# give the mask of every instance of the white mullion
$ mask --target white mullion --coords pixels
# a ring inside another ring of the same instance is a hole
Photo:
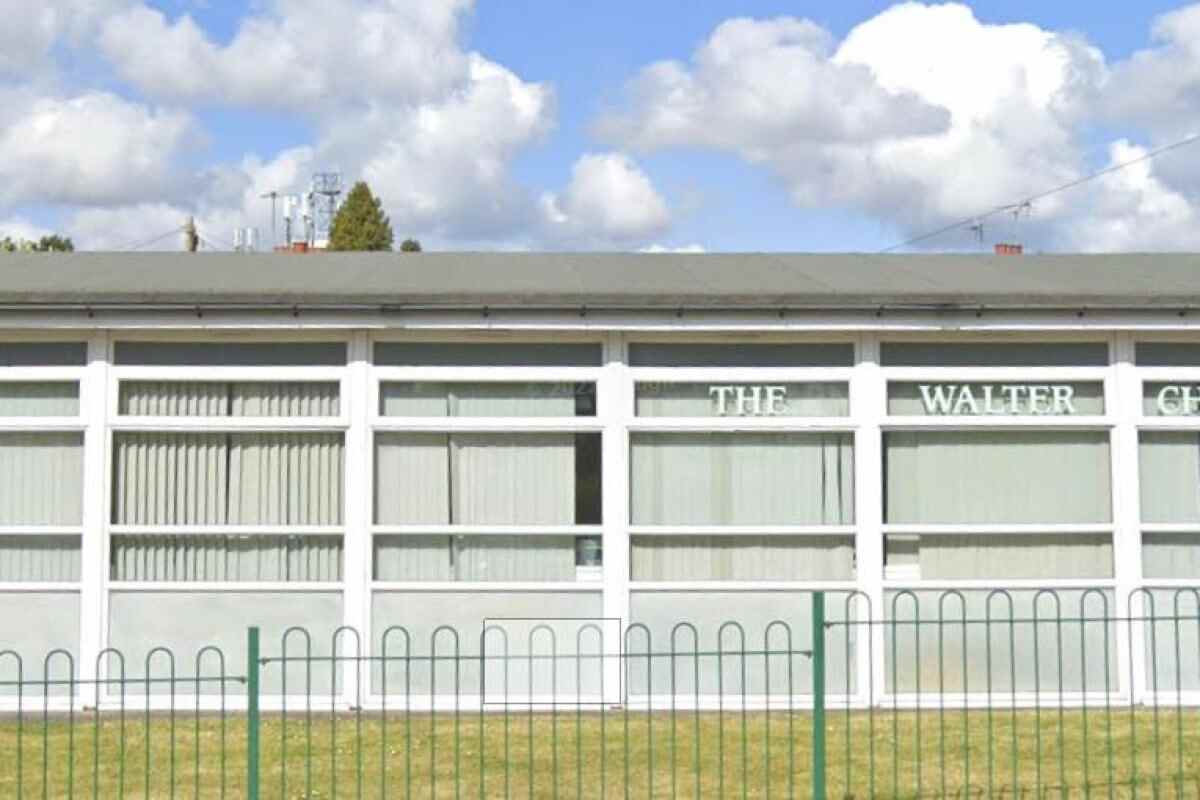
[[[422,535],[473,536],[477,535],[572,536],[602,535],[604,529],[604,525],[533,525],[529,526],[511,525],[472,525],[468,524],[428,525],[407,524],[405,525],[372,525],[369,530],[376,535]]]
[[[70,367],[26,366],[24,367],[4,367],[0,375],[0,383],[28,382],[51,383],[79,383],[81,379],[86,376],[86,367]]]
[[[82,681],[97,679],[97,661],[100,651],[106,646],[107,612],[106,590],[108,557],[107,529],[109,501],[108,438],[107,425],[109,387],[109,339],[105,333],[94,333],[88,340],[88,362],[80,383],[80,413],[86,427],[84,431],[82,521],[80,563],[80,640],[78,654],[78,671]],[[92,690],[84,695],[94,705],[99,699],[99,684],[92,684]]]
[[[1200,431],[1200,416],[1178,416],[1146,417],[1136,422],[1137,430],[1195,432]]]
[[[356,332],[352,336],[348,349],[349,369],[342,383],[341,412],[348,416],[350,425],[345,436],[345,469],[343,499],[344,518],[343,575],[343,624],[360,633],[359,654],[365,655],[370,652],[369,606],[370,598],[366,588],[370,575],[371,474],[370,446],[371,436],[367,426],[370,414],[369,397],[371,347],[367,332]],[[366,662],[346,661],[344,665],[344,699],[348,704],[359,705],[365,693],[359,691],[368,684],[369,674]],[[347,636],[342,638],[346,656],[356,655],[348,650],[355,644]]]
[[[802,581],[777,581],[757,580],[735,581],[694,581],[630,581],[630,590],[638,592],[754,592],[760,591],[785,592],[835,591],[854,592],[860,589],[855,581],[820,580]]]
[[[615,630],[609,630],[612,625],[604,623],[604,639],[609,642],[615,641],[617,651],[623,648],[624,630],[630,622],[630,497],[628,424],[634,413],[633,385],[627,360],[626,341],[622,335],[613,333],[605,341],[605,365],[597,387],[597,415],[603,424],[601,465],[603,616],[605,620],[615,620]],[[621,666],[618,658],[606,665],[603,677],[608,691],[606,702],[623,703]]]
[[[491,432],[531,432],[561,432],[574,433],[601,432],[604,428],[603,422],[597,417],[473,417],[424,416],[420,417],[375,417],[370,421],[375,432],[470,432],[474,433]]]
[[[724,417],[638,417],[629,421],[627,427],[630,432],[751,432],[757,431],[831,433],[851,433],[856,427],[844,417],[735,417]]]
[[[1137,371],[1140,378],[1144,381],[1154,383],[1183,383],[1200,382],[1200,367],[1139,367]]]
[[[814,536],[850,537],[856,534],[856,525],[777,525],[773,526],[721,525],[631,525],[628,530],[632,536],[791,536],[799,535]]]
[[[1115,418],[1108,416],[1079,416],[1071,417],[1059,415],[995,416],[982,415],[976,416],[888,416],[881,421],[884,431],[916,431],[934,429],[956,429],[986,431],[1007,431],[1028,430],[1051,431],[1087,430],[1109,430],[1116,424]]]
[[[1140,529],[1142,533],[1159,533],[1170,534],[1174,533],[1189,534],[1200,534],[1200,520],[1194,522],[1176,523],[1140,523]]]
[[[372,369],[379,383],[400,382],[500,383],[518,382],[531,383],[597,382],[603,374],[602,367],[535,367],[486,366],[474,367],[427,366],[397,367],[393,366],[376,366]]]
[[[1140,585],[1142,571],[1139,482],[1139,450],[1137,422],[1141,415],[1141,385],[1135,363],[1135,345],[1131,333],[1117,333],[1113,339],[1113,394],[1107,398],[1119,421],[1111,436],[1111,449],[1114,534],[1113,539],[1114,570],[1117,613],[1132,619],[1137,616],[1141,606],[1140,598],[1134,598],[1133,594]],[[1146,685],[1145,674],[1143,628],[1139,623],[1128,622],[1128,635],[1119,635],[1124,626],[1118,624],[1117,647],[1120,688],[1136,700],[1144,695]]]
[[[74,526],[45,526],[31,525],[19,526],[5,525],[0,527],[0,536],[80,536],[85,529],[84,525]]]
[[[80,581],[0,581],[0,593],[30,593],[47,592],[77,594],[82,595],[83,580]],[[76,666],[82,669],[84,664],[78,661]],[[86,611],[81,608],[81,614],[86,616]],[[92,664],[94,668],[94,658]]]
[[[1032,367],[996,367],[923,366],[919,367],[882,367],[883,375],[888,382],[952,382],[956,384],[995,381],[1004,381],[1026,383],[1039,381],[1060,383],[1067,382],[1102,382],[1108,374],[1108,368],[1092,366],[1078,367],[1063,366],[1053,367],[1042,366]]]
[[[330,366],[197,366],[112,366],[111,371],[115,381],[185,382],[190,383],[215,382],[219,383],[236,382],[265,383],[282,382],[328,383],[337,381],[337,376],[344,367]]]
[[[229,581],[110,581],[108,587],[111,592],[161,593],[168,592],[210,592],[227,593],[250,592],[284,592],[289,593],[304,592],[343,593],[345,582]]]
[[[79,417],[50,417],[24,416],[22,417],[0,417],[0,431],[9,432],[84,432],[87,426],[86,422]]]
[[[224,535],[236,536],[241,535],[251,536],[270,535],[304,536],[341,535],[345,532],[343,526],[313,526],[297,527],[273,525],[193,525],[127,525],[109,524],[109,535],[134,536],[164,535],[185,536]]]
[[[630,367],[630,373],[635,384],[643,382],[666,383],[747,383],[760,384],[768,382],[775,383],[805,383],[848,382],[853,379],[854,367]]]
[[[120,432],[187,432],[210,433],[242,432],[263,433],[323,432],[342,432],[348,429],[348,423],[336,417],[240,417],[222,416],[200,417],[172,416],[168,417],[121,417],[111,424],[112,430]]]
[[[850,393],[851,415],[857,425],[854,456],[856,551],[856,588],[867,596],[871,620],[882,620],[884,604],[883,583],[884,567],[883,498],[885,490],[883,474],[881,417],[886,414],[886,384],[880,364],[879,336],[864,333],[859,339],[857,357]],[[881,698],[887,685],[884,664],[884,639],[882,625],[869,625],[865,635],[870,637],[870,647],[859,642],[857,660],[858,695],[869,703],[871,693]]]
[[[947,524],[895,523],[883,525],[884,535],[1048,535],[1112,533],[1114,529],[1114,523],[1061,523],[1047,524],[1025,523],[971,524]]]
[[[923,579],[919,580],[885,579],[883,583],[885,591],[910,590],[914,591],[963,589],[968,590],[1023,590],[1092,588],[1115,589],[1118,583],[1112,579],[1054,578],[1012,579],[983,578],[981,579]]]
[[[536,592],[601,593],[604,587],[598,582],[577,581],[573,582],[551,581],[497,581],[493,582],[477,581],[373,581],[369,584],[373,592],[426,592],[430,593],[447,592]]]

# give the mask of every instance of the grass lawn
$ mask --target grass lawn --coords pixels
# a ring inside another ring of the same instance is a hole
[[[529,715],[515,710],[506,715],[452,714],[390,714],[385,724],[378,714],[332,716],[314,711],[310,726],[293,712],[285,726],[278,716],[264,715],[262,733],[262,797],[360,797],[384,797],[464,797],[544,797],[568,797],[624,797],[627,782],[630,796],[732,797],[809,796],[811,781],[811,718],[806,714],[725,712],[723,726],[715,713],[623,713],[619,711]],[[830,713],[828,720],[828,797],[922,797],[963,796],[969,779],[971,797],[1108,797],[1110,761],[1116,797],[1200,797],[1200,713],[1101,711],[1042,711],[1039,719],[1033,711],[993,711],[987,711],[902,713]],[[243,716],[154,716],[147,732],[143,715],[129,711],[123,726],[116,713],[77,716],[74,727],[61,718],[25,717],[19,737],[15,718],[0,719],[0,797],[42,797],[44,780],[47,797],[91,797],[98,784],[98,797],[244,797],[246,732]]]

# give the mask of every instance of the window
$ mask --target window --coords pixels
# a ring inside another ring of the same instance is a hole
[[[897,416],[1063,416],[1104,415],[1104,387],[1102,382],[1073,382],[1017,380],[963,382],[931,380],[915,382],[889,382],[888,387],[888,413]]]
[[[315,366],[346,366],[346,345],[340,342],[203,342],[199,341],[157,342],[121,341],[114,345],[114,364],[121,366],[198,366],[221,367],[288,366],[298,367]]]
[[[629,346],[629,364],[635,367],[850,367],[854,361],[854,346],[849,343],[634,343]]]
[[[632,522],[636,525],[845,525],[853,523],[853,437],[843,433],[723,432],[685,433],[646,432],[633,434],[631,458]]]
[[[532,525],[598,524],[600,520],[600,436],[592,433],[460,433],[389,432],[376,434],[375,516],[377,524]]]
[[[887,367],[977,367],[1108,366],[1108,346],[1102,342],[990,342],[884,342],[881,346],[881,365]]]
[[[849,397],[848,384],[843,382],[779,383],[749,384],[713,381],[704,383],[640,382],[636,385],[636,415],[649,417],[766,416],[845,416],[849,414]]]
[[[546,367],[599,366],[602,362],[602,346],[598,343],[459,342],[378,342],[374,349],[374,362],[380,366],[457,366],[461,367],[484,366],[523,366]]]
[[[1034,430],[1002,431],[929,431],[885,433],[884,446],[886,492],[884,517],[888,523],[977,524],[1018,523],[1108,523],[1111,519],[1109,444],[1107,432]]]
[[[545,383],[507,382],[440,383],[435,382],[384,382],[380,388],[380,414],[386,416],[477,417],[547,417],[596,416],[596,388],[594,383],[549,382]]]
[[[669,582],[706,581],[761,581],[852,580],[854,576],[854,539],[846,536],[740,535],[714,536],[673,535],[669,536],[634,536],[632,542],[631,569],[633,581]]]
[[[110,579],[114,581],[141,582],[339,582],[342,578],[342,536],[236,535],[153,535],[113,536],[110,551]]]
[[[9,417],[77,417],[79,413],[79,388],[77,382],[8,381],[0,383],[0,416]]]
[[[339,385],[335,382],[210,382],[121,381],[118,410],[121,415],[138,416],[257,417],[337,417],[340,411]]]
[[[69,526],[82,524],[83,437],[81,433],[69,432],[0,432],[0,525],[12,526],[35,525]]]

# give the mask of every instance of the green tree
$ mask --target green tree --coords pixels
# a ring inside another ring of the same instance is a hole
[[[407,238],[401,243],[400,250],[402,252],[422,252],[422,246],[418,240],[411,238]]]
[[[0,252],[73,252],[75,248],[71,239],[57,234],[43,236],[37,241],[24,240],[20,238],[16,239],[6,236],[0,240]]]
[[[374,196],[365,182],[359,181],[351,189],[333,221],[330,233],[329,249],[340,251],[391,251],[393,243],[393,234],[388,217],[383,211],[381,201]]]

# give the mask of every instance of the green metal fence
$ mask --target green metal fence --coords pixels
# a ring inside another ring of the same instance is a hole
[[[685,621],[666,627],[601,620],[486,620],[475,630],[397,625],[365,636],[347,627],[320,634],[298,627],[263,634],[251,627],[239,653],[206,647],[185,658],[162,646],[138,653],[102,652],[90,671],[61,649],[28,664],[13,648],[0,653],[0,797],[363,798],[462,797],[898,797],[1200,797],[1200,589],[1142,589],[1118,602],[1110,589],[959,591],[906,590],[889,593],[878,611],[866,596],[852,592],[814,592],[802,611],[780,607],[777,619],[704,626]]]

